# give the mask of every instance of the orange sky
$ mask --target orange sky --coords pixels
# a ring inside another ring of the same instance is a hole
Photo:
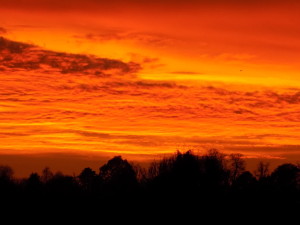
[[[68,172],[78,172],[76,165],[81,168],[115,155],[120,154],[132,160],[144,161],[172,153],[178,149],[184,150],[193,149],[200,152],[210,148],[217,148],[226,153],[239,152],[250,158],[267,158],[277,162],[300,161],[299,140],[300,104],[300,38],[300,4],[295,1],[190,1],[115,1],[104,2],[93,0],[60,1],[56,0],[28,0],[24,1],[0,0],[0,35],[6,39],[0,39],[0,164],[10,164],[15,167],[16,173],[22,175],[40,169],[44,164]]]

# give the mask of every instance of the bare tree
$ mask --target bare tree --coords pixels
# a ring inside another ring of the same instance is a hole
[[[238,176],[240,176],[245,170],[245,164],[246,164],[244,159],[242,158],[243,156],[242,154],[236,153],[237,154],[233,154],[229,155],[230,159],[230,163],[231,179],[232,183],[233,181],[234,183]]]
[[[147,172],[147,179],[151,180],[158,176],[160,172],[159,167],[160,167],[160,163],[156,161],[153,161],[150,165]]]
[[[53,174],[49,167],[45,167],[42,172],[41,180],[45,183],[46,183],[51,179],[52,179],[54,175]]]
[[[140,165],[138,164],[131,163],[132,166],[136,174],[137,178],[137,179],[139,182],[143,182],[147,180],[147,170]]]
[[[260,161],[257,166],[257,168],[254,173],[258,180],[264,179],[265,178],[269,176],[269,168],[270,164],[271,163],[267,162]]]
[[[6,166],[0,165],[0,177],[1,179],[10,180],[12,179],[14,173],[12,168],[8,166]]]

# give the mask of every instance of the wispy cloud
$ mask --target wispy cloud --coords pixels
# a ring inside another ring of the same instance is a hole
[[[82,40],[86,40],[98,42],[117,41],[130,41],[145,45],[149,45],[157,47],[157,46],[161,47],[169,45],[171,45],[174,43],[175,39],[167,35],[159,33],[153,33],[129,31],[122,29],[115,29],[101,28],[102,31],[98,33],[91,33],[84,35],[76,35],[73,37]]]
[[[169,73],[174,74],[189,75],[199,75],[204,74],[200,72],[188,71],[174,71]]]

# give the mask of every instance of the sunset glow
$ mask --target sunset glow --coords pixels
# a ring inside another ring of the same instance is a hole
[[[38,0],[22,1],[0,0],[0,69],[0,164],[6,164],[7,156],[12,157],[63,154],[71,158],[75,155],[83,160],[123,155],[130,160],[143,161],[156,158],[176,151],[192,149],[196,152],[201,152],[215,147],[225,153],[242,153],[248,158],[265,158],[274,160],[296,162],[300,160],[300,24],[299,3],[291,1],[221,1],[163,1],[111,1],[107,3],[91,0],[58,1]],[[69,166],[59,165],[57,169],[70,171]],[[27,164],[19,159],[14,161],[16,165]]]

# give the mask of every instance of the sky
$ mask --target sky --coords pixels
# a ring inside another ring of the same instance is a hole
[[[0,0],[0,164],[8,164],[13,166],[17,175],[24,176],[45,166],[71,173],[91,165],[95,167],[111,157],[121,155],[130,160],[141,163],[171,154],[178,150],[185,151],[191,149],[200,154],[215,147],[226,154],[241,153],[249,160],[269,160],[275,164],[300,161],[300,75],[300,13],[300,4],[296,1],[239,1],[235,0],[191,1],[160,1],[114,0],[110,1],[84,0],[63,1],[55,0]]]

